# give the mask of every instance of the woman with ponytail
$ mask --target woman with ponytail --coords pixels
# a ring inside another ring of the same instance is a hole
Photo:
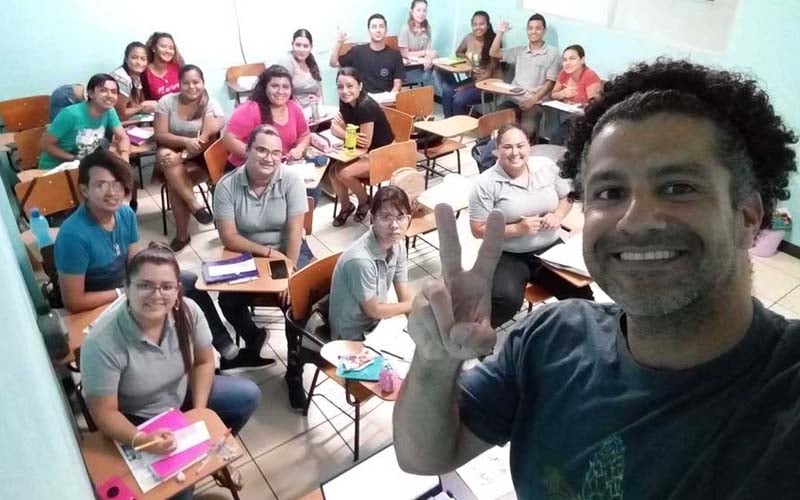
[[[147,69],[148,65],[147,49],[143,43],[135,41],[128,44],[125,49],[123,63],[110,74],[117,81],[119,88],[118,98],[115,108],[122,121],[128,120],[135,115],[141,113],[151,113],[155,112],[156,100],[145,100],[142,80],[142,76]]]
[[[161,243],[151,243],[149,247],[133,256],[126,266],[125,295],[116,300],[98,319],[81,346],[80,361],[83,389],[91,415],[100,431],[112,439],[132,447],[161,437],[160,441],[147,449],[152,453],[166,454],[175,449],[175,436],[168,429],[148,433],[138,431],[137,425],[171,408],[211,408],[235,434],[242,428],[259,404],[261,395],[258,386],[248,379],[214,375],[214,360],[211,334],[204,315],[197,304],[184,296],[180,285],[178,263],[172,251]]]
[[[189,218],[192,214],[202,224],[210,224],[213,220],[213,215],[194,197],[193,184],[188,172],[189,168],[206,168],[202,153],[213,141],[224,125],[224,117],[222,109],[217,101],[209,96],[204,84],[203,72],[199,67],[191,64],[182,67],[179,73],[180,92],[162,97],[158,102],[154,124],[156,141],[158,145],[157,159],[165,177],[175,218],[176,228],[176,236],[169,245],[175,252],[179,251],[189,243]]]
[[[291,75],[294,97],[308,116],[310,113],[309,109],[312,103],[320,103],[322,99],[322,93],[321,76],[318,64],[312,52],[313,46],[313,38],[309,31],[301,28],[294,32],[291,50],[280,60],[279,64],[287,69]]]

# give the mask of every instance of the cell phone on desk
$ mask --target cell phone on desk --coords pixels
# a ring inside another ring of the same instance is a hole
[[[269,272],[272,279],[288,279],[288,269],[285,260],[273,260],[268,262]]]

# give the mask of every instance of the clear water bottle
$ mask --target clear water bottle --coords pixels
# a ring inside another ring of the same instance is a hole
[[[30,216],[30,227],[40,250],[54,243],[49,231],[49,223],[45,217],[40,213],[38,208],[32,208]]]

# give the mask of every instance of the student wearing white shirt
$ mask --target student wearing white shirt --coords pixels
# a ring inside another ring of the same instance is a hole
[[[398,37],[398,47],[403,58],[409,60],[421,60],[423,68],[412,69],[406,72],[405,83],[419,83],[424,84],[432,80],[432,62],[436,55],[436,51],[432,49],[432,42],[431,27],[427,18],[428,0],[412,0],[407,21],[401,28]]]
[[[292,49],[280,59],[279,64],[287,69],[292,77],[293,97],[305,111],[314,103],[322,103],[322,90],[320,69],[313,53],[313,38],[309,31],[301,28],[295,31],[292,37]]]

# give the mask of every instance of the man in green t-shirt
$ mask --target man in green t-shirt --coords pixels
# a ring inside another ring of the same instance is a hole
[[[118,94],[118,84],[109,74],[96,74],[90,80],[87,86],[87,100],[64,108],[56,117],[42,137],[40,144],[41,154],[39,168],[45,170],[51,169],[62,163],[81,159],[98,148],[110,129],[113,133],[119,154],[127,163],[130,152],[130,142],[114,108]]]

